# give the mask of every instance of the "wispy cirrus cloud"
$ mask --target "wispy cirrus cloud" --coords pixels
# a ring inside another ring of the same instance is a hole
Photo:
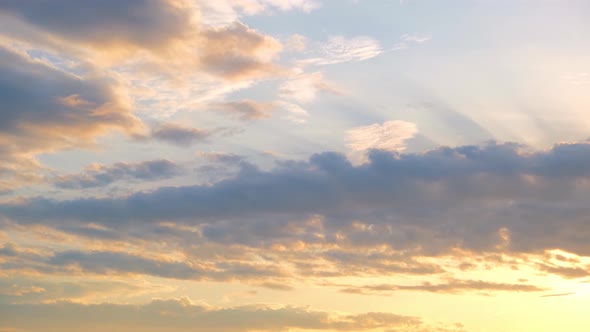
[[[303,65],[329,65],[354,61],[363,61],[377,56],[383,52],[379,41],[371,37],[363,36],[348,38],[341,36],[335,36],[330,38],[324,43],[318,45],[319,51],[309,58],[297,61]]]
[[[284,99],[291,100],[302,103],[308,103],[315,100],[319,92],[328,92],[334,94],[342,94],[333,84],[325,80],[321,72],[315,72],[313,73],[303,73],[290,77],[279,86],[279,96]]]
[[[518,284],[491,282],[479,280],[449,280],[448,282],[442,283],[435,283],[427,282],[417,285],[397,285],[385,284],[357,286],[351,285],[343,285],[341,291],[347,293],[370,295],[390,295],[395,292],[404,291],[414,291],[440,293],[449,293],[456,294],[466,292],[479,292],[483,293],[503,291],[504,292],[540,292],[548,289],[528,284]]]

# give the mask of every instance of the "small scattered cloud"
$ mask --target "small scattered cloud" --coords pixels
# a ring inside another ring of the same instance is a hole
[[[402,35],[401,40],[405,42],[415,43],[420,44],[428,41],[431,40],[431,36],[427,35],[419,34],[404,34],[406,35]]]
[[[236,80],[277,75],[284,71],[279,66],[272,63],[273,58],[282,50],[282,46],[280,42],[273,38],[262,34],[238,22],[230,26],[226,26],[218,28],[212,28],[203,32],[201,38],[201,44],[202,53],[200,57],[200,64],[209,71],[217,74],[228,79]]]
[[[560,276],[567,279],[573,279],[582,278],[590,276],[590,266],[581,267],[579,266],[560,266],[548,264],[539,264],[538,268],[542,271]]]
[[[381,124],[375,124],[351,129],[346,132],[346,138],[350,152],[351,158],[357,160],[366,160],[366,156],[367,152],[374,149],[388,151],[403,151],[405,148],[405,141],[414,137],[418,131],[417,127],[414,123],[397,120],[385,122]]]
[[[210,132],[204,130],[173,123],[164,123],[157,126],[151,131],[151,138],[172,144],[183,147],[189,146],[195,143],[203,141],[210,136]]]
[[[288,39],[285,44],[286,50],[293,52],[301,52],[305,51],[307,42],[307,38],[305,36],[298,34],[292,34]]]
[[[309,113],[300,106],[296,104],[280,101],[279,105],[289,113],[284,117],[289,121],[300,124],[306,123],[309,117]]]
[[[319,50],[315,57],[300,60],[299,63],[305,65],[329,65],[347,62],[368,60],[381,54],[382,50],[380,43],[372,37],[364,36],[349,38],[341,36],[335,36],[330,38],[324,43],[318,45]]]
[[[287,100],[293,100],[302,103],[308,103],[313,101],[316,99],[318,92],[326,92],[334,94],[341,94],[341,92],[332,84],[326,81],[321,72],[316,72],[312,73],[304,73],[291,77],[281,84],[279,88],[279,96]]]
[[[569,293],[564,293],[550,294],[542,295],[539,297],[560,297],[573,295],[576,293],[571,292],[567,292]]]
[[[421,34],[405,34],[400,37],[400,41],[394,44],[394,45],[391,50],[394,51],[407,49],[414,45],[421,44],[425,43],[431,40],[433,38],[429,35]]]
[[[293,10],[297,10],[306,13],[310,12],[321,7],[321,2],[314,0],[230,0],[204,1],[200,0],[199,5],[200,9],[203,13],[203,19],[207,24],[218,25],[226,25],[236,21],[242,16],[261,15],[270,15]]]
[[[213,109],[221,111],[236,115],[242,120],[256,120],[268,118],[272,116],[272,111],[278,106],[274,103],[270,102],[260,102],[252,100],[243,100],[241,101],[231,101],[213,104],[209,106]]]

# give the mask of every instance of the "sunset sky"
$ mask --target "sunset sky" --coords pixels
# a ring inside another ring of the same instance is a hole
[[[378,331],[391,332],[521,332],[590,331],[590,21],[589,0],[0,0],[0,332],[186,332],[191,331],[280,332]]]

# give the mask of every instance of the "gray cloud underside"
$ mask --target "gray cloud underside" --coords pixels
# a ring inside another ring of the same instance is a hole
[[[270,171],[262,171],[245,163],[236,177],[207,186],[167,187],[151,192],[140,192],[127,197],[107,199],[82,199],[63,201],[40,198],[0,206],[0,213],[9,219],[21,224],[36,223],[65,227],[94,222],[113,230],[144,227],[163,220],[201,226],[202,235],[213,241],[256,245],[265,238],[281,240],[295,236],[312,238],[311,234],[292,234],[288,230],[295,222],[316,214],[323,217],[324,241],[369,245],[387,244],[399,249],[421,246],[425,254],[435,254],[457,247],[480,251],[495,250],[501,243],[509,250],[526,252],[557,248],[584,255],[590,254],[590,247],[586,241],[581,241],[590,230],[585,218],[589,213],[586,202],[590,191],[584,181],[590,176],[590,144],[558,144],[553,149],[527,154],[519,153],[519,148],[512,144],[442,148],[422,154],[394,154],[377,151],[371,153],[369,163],[354,167],[341,154],[325,153],[312,156],[308,162],[285,163]],[[362,231],[351,226],[358,220],[372,226]],[[335,236],[341,230],[346,237],[340,240]],[[502,237],[498,232],[504,228],[507,233]]]
[[[34,61],[0,46],[0,98],[3,102],[0,106],[0,138],[10,138],[11,142],[1,142],[11,149],[21,153],[60,143],[64,145],[73,145],[69,140],[76,139],[82,140],[100,129],[115,128],[130,130],[138,125],[139,121],[126,109],[118,103],[116,95],[105,79],[85,79],[63,72],[39,62]]]
[[[56,275],[65,274],[77,271],[92,275],[120,275],[133,274],[150,275],[165,278],[184,280],[213,280],[217,281],[238,280],[268,288],[286,290],[290,289],[290,282],[301,276],[322,278],[357,275],[401,275],[429,275],[444,272],[442,268],[434,264],[422,263],[400,255],[380,257],[371,253],[358,252],[356,258],[350,258],[346,249],[328,250],[299,251],[293,254],[276,252],[268,248],[253,249],[232,245],[211,245],[192,235],[184,239],[173,238],[164,233],[158,233],[158,240],[172,242],[179,246],[193,247],[183,252],[184,259],[174,261],[163,258],[145,257],[138,253],[128,253],[117,251],[93,251],[75,250],[50,252],[46,250],[44,255],[34,254],[9,243],[0,248],[0,269],[15,274],[33,272]],[[166,249],[172,251],[176,249],[172,246]]]
[[[124,180],[139,181],[145,181],[170,178],[180,174],[183,168],[169,160],[161,159],[159,160],[154,160],[137,163],[125,163],[121,162],[110,166],[102,166],[87,170],[79,174],[74,174],[59,176],[53,180],[54,185],[60,188],[69,189],[81,189],[106,186],[115,182]]]
[[[453,279],[445,283],[426,283],[419,285],[393,285],[387,284],[358,286],[348,285],[343,287],[340,291],[348,293],[374,295],[377,294],[387,295],[393,292],[404,291],[419,291],[441,293],[460,293],[472,291],[481,292],[495,292],[499,291],[516,292],[539,292],[547,289],[527,284],[515,284],[490,282],[479,280],[457,280]]]
[[[172,144],[182,147],[187,147],[197,142],[204,141],[212,133],[196,128],[188,127],[173,123],[166,123],[158,126],[152,130],[151,138]]]
[[[0,327],[15,327],[27,329],[49,331],[79,331],[81,326],[86,331],[251,331],[274,331],[295,328],[300,329],[354,331],[376,329],[395,329],[401,331],[425,331],[426,326],[417,318],[386,313],[368,313],[353,315],[335,315],[329,312],[315,311],[307,308],[291,307],[274,308],[256,305],[226,308],[215,308],[191,304],[185,299],[173,300],[157,300],[145,305],[125,305],[107,304],[85,305],[63,302],[51,304],[0,304]]]
[[[26,22],[43,30],[52,32],[66,39],[79,42],[111,43],[118,42],[130,43],[147,47],[161,47],[161,44],[178,37],[189,24],[190,16],[185,10],[172,6],[170,2],[159,0],[136,0],[130,1],[106,0],[102,1],[82,0],[73,1],[67,0],[37,1],[4,0],[0,4],[0,13],[4,12],[19,18]]]
[[[42,167],[31,154],[42,152],[82,146],[93,142],[96,137],[109,130],[116,129],[130,133],[140,131],[142,124],[119,99],[108,79],[91,74],[84,77],[67,73],[5,47],[0,46],[0,131],[0,192],[9,190],[23,184],[42,181]]]

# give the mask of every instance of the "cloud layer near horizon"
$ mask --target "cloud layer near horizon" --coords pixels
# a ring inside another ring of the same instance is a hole
[[[493,250],[503,241],[507,241],[505,249],[523,252],[559,248],[581,255],[589,255],[590,249],[584,241],[578,241],[580,233],[586,233],[584,218],[587,208],[583,202],[589,191],[586,181],[590,175],[590,143],[559,144],[546,151],[530,151],[513,144],[495,144],[436,149],[422,154],[397,154],[374,150],[365,164],[354,166],[342,155],[330,152],[314,155],[306,162],[283,163],[268,172],[245,163],[234,177],[206,186],[176,186],[114,198],[90,198],[59,201],[41,197],[0,205],[0,214],[15,223],[65,226],[69,224],[96,223],[116,230],[134,225],[139,227],[165,221],[171,221],[187,225],[202,225],[204,234],[220,241],[232,237],[232,229],[267,224],[272,229],[289,220],[305,220],[311,216],[320,215],[328,231],[335,233],[349,227],[356,221],[377,227],[393,228],[387,232],[366,233],[366,241],[389,244],[398,248],[422,247],[425,252],[443,252],[456,247],[473,250]],[[257,241],[258,232],[251,231],[241,242]],[[413,241],[400,241],[406,232],[414,232]],[[469,216],[477,211],[481,215],[476,221]],[[442,229],[440,219],[443,214],[446,220]],[[543,223],[543,233],[534,232]],[[239,221],[257,219],[257,223]],[[499,235],[504,229],[506,239]],[[566,230],[576,228],[575,234]],[[434,236],[436,241],[425,241]],[[523,219],[523,213],[531,217]]]

